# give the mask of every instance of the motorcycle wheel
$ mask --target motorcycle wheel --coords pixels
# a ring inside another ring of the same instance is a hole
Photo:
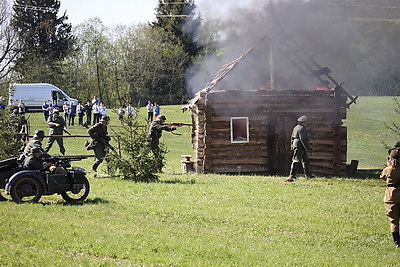
[[[36,178],[29,176],[24,176],[16,179],[14,183],[12,184],[11,189],[11,196],[12,200],[18,203],[33,202],[38,202],[41,197],[43,193],[43,189],[41,184],[40,183]]]
[[[78,184],[83,186],[81,187],[83,188],[72,189],[74,190],[63,192],[61,194],[62,198],[66,201],[70,203],[77,203],[81,202],[85,200],[89,194],[90,189],[90,185],[89,182],[85,176],[83,184]]]

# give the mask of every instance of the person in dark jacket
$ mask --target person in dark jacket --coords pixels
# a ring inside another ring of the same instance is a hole
[[[33,147],[29,155],[25,158],[23,165],[24,168],[27,169],[34,170],[38,170],[42,171],[48,169],[52,164],[51,162],[43,163],[42,154],[42,150],[36,147]]]
[[[309,144],[308,135],[308,131],[306,127],[307,125],[307,116],[302,116],[297,119],[298,124],[294,128],[292,132],[291,139],[291,148],[293,152],[291,167],[289,176],[286,182],[293,182],[296,177],[297,170],[299,169],[300,165],[302,166],[306,179],[311,177],[309,167],[309,162],[308,153],[311,152],[311,148]]]
[[[108,116],[104,116],[99,120],[101,121],[97,123],[88,129],[88,133],[90,136],[92,140],[92,145],[95,155],[95,161],[93,165],[91,170],[94,172],[98,172],[97,171],[98,166],[102,163],[107,153],[107,145],[110,140],[111,140],[109,136],[108,137],[107,126],[110,121],[110,117]]]

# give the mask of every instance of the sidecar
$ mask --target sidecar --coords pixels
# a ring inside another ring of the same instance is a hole
[[[62,174],[56,174],[48,171],[44,172],[37,170],[27,170],[21,167],[16,158],[11,158],[6,160],[0,161],[0,201],[11,199],[18,203],[29,202],[38,202],[42,195],[61,194],[64,200],[70,203],[76,203],[84,201],[87,197],[89,193],[90,187],[89,181],[87,180],[85,170],[78,167],[65,168],[68,173]]]

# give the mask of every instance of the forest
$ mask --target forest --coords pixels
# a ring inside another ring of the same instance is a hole
[[[155,9],[156,19],[149,23],[108,27],[95,17],[75,26],[68,22],[68,14],[60,10],[60,0],[16,0],[11,4],[6,0],[0,0],[0,95],[7,96],[9,83],[51,83],[61,88],[70,95],[83,101],[98,95],[108,106],[114,107],[130,102],[143,106],[149,99],[163,105],[184,103],[211,80],[221,66],[236,58],[261,36],[271,21],[271,17],[302,42],[321,65],[329,67],[337,79],[344,82],[347,90],[354,95],[398,95],[400,91],[400,55],[397,51],[400,46],[400,0],[353,0],[265,1],[255,0],[246,5],[221,12],[220,16],[209,17],[207,10],[198,11],[195,0],[160,0]],[[210,9],[217,9],[218,5],[208,0]]]

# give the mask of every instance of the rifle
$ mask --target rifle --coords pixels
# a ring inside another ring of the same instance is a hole
[[[69,135],[71,136],[71,133],[67,130],[64,128],[63,127],[63,131]]]
[[[111,145],[110,145],[108,141],[103,138],[99,138],[101,139],[96,139],[97,141],[102,142],[105,146],[113,151],[115,151],[115,148]]]
[[[177,127],[186,126],[193,126],[192,124],[182,123],[170,123],[168,124],[163,124],[161,125],[166,125],[170,127],[173,126]]]

